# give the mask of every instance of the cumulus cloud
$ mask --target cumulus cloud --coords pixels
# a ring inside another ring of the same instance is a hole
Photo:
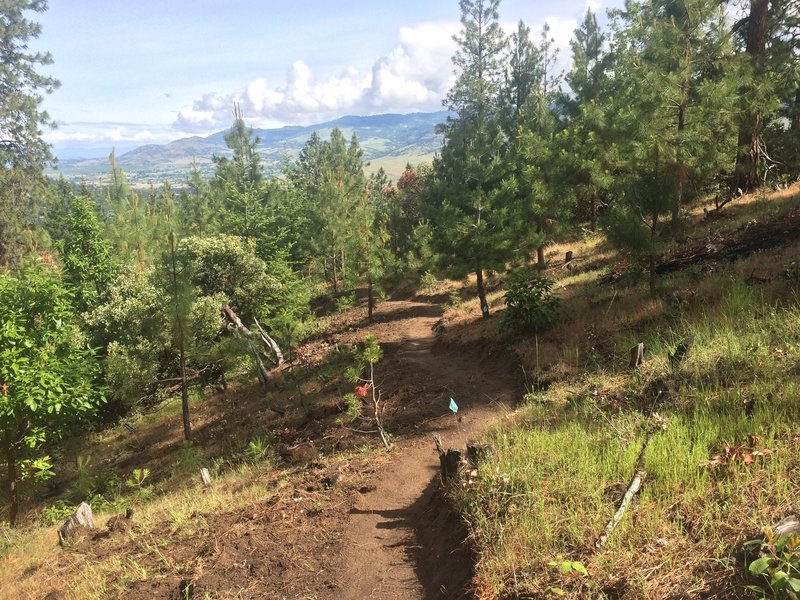
[[[155,142],[161,140],[149,130],[119,125],[107,130],[102,123],[90,125],[93,129],[102,128],[102,131],[71,130],[73,126],[67,125],[65,129],[56,129],[45,132],[42,139],[51,144],[88,143],[86,144],[109,142]]]
[[[323,79],[316,76],[311,67],[301,60],[294,62],[289,69],[283,82],[272,82],[260,77],[231,94],[207,93],[191,105],[182,107],[173,126],[177,130],[190,133],[210,132],[230,125],[233,104],[238,103],[250,123],[261,126],[318,122],[349,113],[409,112],[441,109],[441,101],[452,82],[451,57],[456,47],[451,37],[459,30],[459,23],[428,22],[401,29],[396,46],[387,55],[377,58],[367,73],[348,66],[338,74]]]
[[[317,123],[347,114],[370,114],[440,110],[442,101],[454,80],[451,58],[457,47],[452,37],[461,29],[459,22],[424,22],[416,25],[400,28],[397,43],[389,53],[376,59],[369,70],[362,72],[353,67],[345,68],[337,74],[323,78],[317,76],[312,68],[302,60],[295,61],[288,69],[283,81],[271,81],[265,78],[257,78],[234,92],[225,94],[210,92],[179,110],[172,129],[185,133],[207,133],[228,127],[231,123],[234,103],[238,103],[249,125],[262,127]],[[571,53],[569,42],[578,24],[575,19],[552,16],[546,19],[558,51],[557,70],[569,69]],[[537,45],[541,39],[541,25],[532,27],[531,37]],[[517,23],[502,23],[507,35],[516,30]],[[600,5],[596,0],[588,0],[592,6]]]

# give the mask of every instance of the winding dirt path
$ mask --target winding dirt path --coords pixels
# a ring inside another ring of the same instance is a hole
[[[513,406],[518,387],[511,369],[473,353],[438,349],[432,328],[442,313],[437,305],[411,302],[387,302],[382,305],[377,324],[369,328],[384,348],[387,357],[379,364],[384,370],[412,380],[417,387],[418,416],[435,414],[411,426],[409,432],[397,435],[397,452],[377,477],[370,489],[360,497],[351,513],[343,538],[339,588],[333,597],[342,600],[364,600],[464,598],[471,576],[471,559],[463,544],[464,529],[442,502],[437,502],[439,461],[432,439],[432,432],[439,431],[446,447],[460,448],[487,428],[492,420]],[[459,405],[458,417],[447,410],[450,395]]]

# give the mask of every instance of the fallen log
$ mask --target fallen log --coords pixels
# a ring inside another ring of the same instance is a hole
[[[787,215],[772,221],[761,223],[750,223],[741,230],[672,256],[656,265],[655,269],[658,274],[668,273],[680,270],[702,261],[726,259],[732,260],[746,256],[757,251],[785,244],[796,240],[800,234],[800,211],[795,210]]]

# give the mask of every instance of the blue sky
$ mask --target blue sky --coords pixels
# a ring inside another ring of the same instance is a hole
[[[294,0],[51,0],[48,12],[30,15],[44,26],[42,34],[31,46],[52,52],[55,63],[46,69],[63,84],[43,104],[59,127],[45,135],[59,153],[70,148],[123,149],[147,143],[161,143],[190,135],[206,135],[230,125],[234,100],[242,106],[248,125],[260,127],[315,123],[345,115],[438,110],[452,79],[453,34],[459,30],[458,0],[405,0],[401,2],[342,0],[312,1]],[[511,28],[521,18],[537,33],[545,20],[550,24],[565,67],[569,60],[568,39],[585,12],[588,0],[537,1],[533,0],[503,0],[500,7],[501,20]],[[593,9],[603,15],[608,6],[621,4],[621,0],[590,0]]]

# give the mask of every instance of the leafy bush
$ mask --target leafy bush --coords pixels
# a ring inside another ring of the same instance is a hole
[[[504,314],[499,327],[502,332],[538,333],[552,327],[556,322],[560,303],[558,298],[553,295],[554,282],[547,278],[532,274],[528,271],[522,271],[513,276],[505,296],[507,309]]]
[[[220,235],[203,238],[190,237],[179,242],[176,249],[176,263],[182,278],[180,312],[187,331],[186,350],[188,371],[202,384],[212,384],[227,372],[233,371],[247,355],[247,346],[234,336],[226,334],[222,308],[229,304],[247,326],[255,330],[255,320],[291,348],[302,333],[303,320],[308,316],[308,294],[304,282],[280,256],[268,264],[257,256],[251,244],[236,237]],[[173,338],[175,307],[170,255],[146,271],[126,269],[119,274],[105,303],[88,316],[88,323],[97,334],[97,343],[105,348],[107,358],[105,368],[115,410],[124,414],[145,398],[157,399],[159,386],[176,382],[180,373],[179,358]]]
[[[44,525],[48,526],[60,523],[73,514],[76,510],[76,506],[62,499],[56,501],[54,504],[41,510],[38,516],[39,521]]]
[[[767,527],[763,544],[760,540],[755,543],[759,546],[763,555],[749,563],[748,570],[752,576],[766,579],[767,588],[755,585],[747,587],[752,591],[757,592],[762,599],[773,598],[781,600],[791,600],[800,596],[800,536],[794,534],[774,536],[771,530]]]

